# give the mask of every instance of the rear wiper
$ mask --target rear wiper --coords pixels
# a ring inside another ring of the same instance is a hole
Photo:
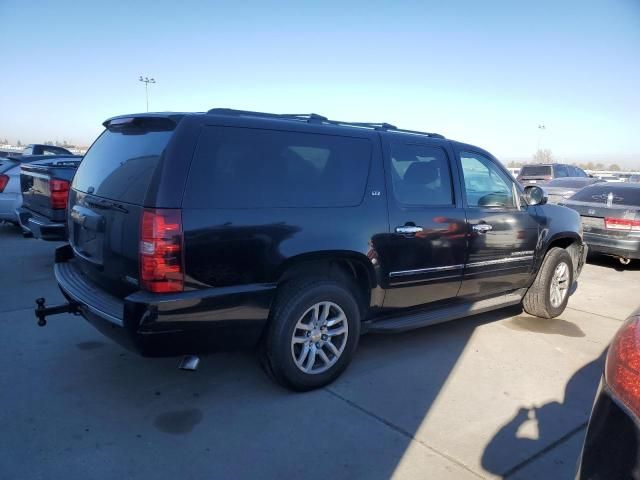
[[[93,199],[86,202],[90,205],[98,207],[98,208],[111,209],[119,211],[123,213],[128,213],[129,211],[122,205],[116,202],[111,201],[104,199]]]

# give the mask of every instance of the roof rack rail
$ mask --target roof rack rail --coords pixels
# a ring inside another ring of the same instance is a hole
[[[360,122],[349,122],[345,121],[331,120],[324,116],[313,113],[307,114],[280,114],[240,110],[225,108],[214,108],[207,111],[208,114],[213,114],[237,116],[241,116],[258,117],[300,121],[310,123],[317,123],[329,125],[358,127],[361,128],[368,128],[378,130],[412,134],[444,139],[444,136],[436,133],[431,133],[404,129],[400,129],[394,125],[386,123]]]
[[[329,121],[326,117],[314,113],[306,114],[280,114],[260,112],[242,110],[238,110],[226,108],[213,108],[206,113],[211,114],[216,114],[238,116],[247,116],[286,119],[295,119],[303,121],[312,121],[316,122]]]

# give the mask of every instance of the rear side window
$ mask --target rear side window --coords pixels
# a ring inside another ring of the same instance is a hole
[[[640,206],[640,187],[625,186],[616,186],[601,184],[587,187],[579,191],[571,197],[571,200],[599,203],[608,203],[610,199],[612,204],[635,206]]]
[[[552,171],[551,166],[535,165],[531,165],[527,166],[523,166],[520,172],[520,176],[552,176]]]
[[[73,188],[80,191],[111,199],[134,204],[142,205],[152,177],[160,158],[172,135],[175,124],[167,119],[148,119],[128,125],[110,128],[104,131],[85,155],[74,177]]]
[[[453,205],[453,199],[451,183],[451,176],[448,161],[444,151],[440,148],[414,144],[391,143],[391,172],[394,194],[398,202],[405,205],[431,206],[440,205]]]
[[[555,168],[556,177],[561,178],[570,176],[570,174],[567,167],[563,165],[557,165]]]
[[[189,208],[329,207],[356,206],[362,201],[367,179],[371,154],[371,143],[367,139],[329,135],[233,127],[206,127],[197,147],[185,194],[184,205]]]

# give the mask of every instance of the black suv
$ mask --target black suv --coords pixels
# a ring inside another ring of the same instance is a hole
[[[535,184],[544,184],[552,179],[561,178],[589,178],[589,175],[580,168],[572,165],[564,164],[529,164],[521,167],[520,171],[517,177],[518,182],[525,186]]]
[[[533,315],[550,318],[561,314],[586,255],[578,213],[566,208],[547,204],[541,188],[522,189],[494,156],[479,148],[446,139],[441,135],[402,130],[391,125],[332,121],[318,115],[278,115],[215,108],[206,113],[139,114],[112,118],[104,122],[105,130],[88,151],[75,176],[69,197],[69,244],[56,250],[55,277],[69,303],[47,308],[39,298],[36,313],[42,325],[49,314],[77,312],[106,334],[145,355],[174,355],[258,345],[266,371],[279,383],[299,391],[317,388],[335,379],[349,364],[362,333],[403,331],[520,303]]]

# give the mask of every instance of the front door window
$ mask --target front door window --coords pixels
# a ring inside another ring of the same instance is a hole
[[[489,159],[479,154],[470,152],[461,152],[461,162],[463,173],[466,199],[468,207],[499,208],[516,208],[513,195],[513,182],[507,178],[507,175],[503,172]]]

